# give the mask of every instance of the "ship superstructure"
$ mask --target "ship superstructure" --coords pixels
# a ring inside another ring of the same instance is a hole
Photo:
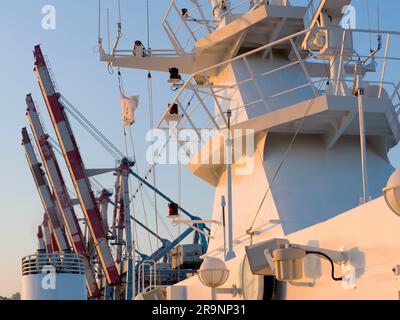
[[[51,72],[38,46],[35,51],[36,68],[63,154],[66,159],[96,250],[98,283],[107,298],[164,299],[188,299],[397,299],[400,290],[396,282],[400,267],[400,246],[396,241],[400,220],[393,212],[400,211],[397,193],[400,183],[398,173],[388,160],[388,152],[400,142],[399,102],[400,81],[389,71],[398,69],[400,61],[396,50],[400,32],[355,29],[348,20],[352,9],[350,0],[297,1],[295,5],[286,0],[265,1],[217,0],[171,0],[162,25],[172,46],[171,50],[147,48],[137,39],[129,50],[120,48],[121,22],[113,49],[106,53],[99,33],[99,58],[111,68],[130,68],[166,72],[176,96],[165,106],[165,112],[155,126],[179,144],[193,174],[215,188],[213,212],[210,221],[194,216],[136,172],[133,161],[114,151],[120,159],[118,168],[101,170],[96,173],[116,172],[113,223],[106,222],[110,193],[104,191],[97,207],[88,179],[94,172],[84,167],[64,110],[70,107],[54,87]],[[188,227],[174,242],[159,238],[163,245],[149,257],[138,253],[131,238],[131,221],[158,237],[150,228],[131,217],[128,179],[130,175],[168,202],[171,222]],[[193,245],[176,246],[192,232],[195,236]],[[117,255],[110,254],[111,239],[116,241]],[[46,243],[46,232],[40,234],[42,251]],[[157,155],[151,169],[161,160]],[[114,147],[100,137],[110,149]],[[67,230],[70,222],[64,217]],[[122,100],[127,101],[121,88]]]
[[[224,235],[229,231],[217,223],[213,224],[207,254],[202,257],[225,260],[230,275],[224,287],[241,288],[239,298],[264,298],[264,283],[274,287],[274,298],[397,298],[396,277],[392,269],[398,262],[396,255],[384,254],[384,250],[394,250],[399,221],[387,206],[382,196],[389,177],[394,170],[387,157],[387,152],[399,142],[398,101],[399,82],[388,78],[388,69],[398,68],[394,42],[399,35],[395,31],[350,29],[346,22],[350,1],[304,1],[304,5],[293,5],[287,1],[171,1],[163,26],[174,49],[172,54],[145,48],[140,55],[115,48],[108,54],[100,48],[100,58],[115,67],[170,71],[171,79],[176,79],[177,94],[169,106],[177,106],[179,110],[172,119],[169,107],[156,127],[167,131],[172,125],[178,133],[189,129],[195,132],[195,148],[184,144],[191,159],[189,167],[195,175],[215,187],[213,221],[221,221],[221,198],[229,194],[230,175],[226,163],[212,160],[223,158],[230,143],[226,136],[226,128],[240,133],[233,139],[234,159],[232,166],[231,197],[234,259],[227,257]],[[336,261],[337,272],[345,274],[348,282],[340,284],[331,279],[330,264],[320,257],[306,256],[303,280],[278,281],[272,272],[260,275],[250,271],[245,248],[272,239],[285,239],[303,246],[344,252],[346,257]],[[170,288],[169,298],[208,299],[214,295],[196,276]],[[249,135],[254,136],[254,149],[243,147]],[[370,51],[362,45],[370,36],[375,46]],[[213,132],[204,139],[204,129]],[[217,298],[230,298],[224,293]]]

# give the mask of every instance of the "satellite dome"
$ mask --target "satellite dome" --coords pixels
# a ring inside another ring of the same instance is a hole
[[[388,180],[387,186],[383,190],[385,199],[387,204],[392,211],[396,214],[400,216],[400,169],[397,169],[390,177]]]

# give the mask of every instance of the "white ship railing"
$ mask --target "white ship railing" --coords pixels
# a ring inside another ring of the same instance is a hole
[[[46,273],[51,272],[52,269],[56,273],[79,274],[84,275],[84,264],[83,257],[79,255],[66,253],[62,254],[54,254],[38,253],[40,254],[31,255],[27,256],[22,259],[22,274],[23,276],[35,274]]]
[[[239,118],[240,112],[256,107],[264,107],[268,111],[271,105],[279,98],[296,94],[306,89],[312,92],[313,97],[304,100],[308,100],[316,96],[328,95],[352,95],[351,86],[354,74],[350,73],[339,73],[338,79],[332,79],[326,75],[317,76],[309,74],[309,67],[312,62],[316,66],[318,62],[329,75],[329,61],[323,60],[321,56],[316,54],[303,57],[294,41],[307,33],[311,30],[307,29],[213,66],[192,74],[179,89],[170,105],[178,104],[179,112],[183,117],[176,125],[177,130],[187,128],[195,130],[200,139],[202,129],[223,129],[227,127],[227,120],[225,116],[227,109],[231,109],[233,113],[232,119]],[[378,85],[379,89],[378,98],[386,91],[394,106],[399,109],[400,99],[399,93],[400,85],[396,72],[389,73],[388,70],[400,70],[400,57],[399,53],[400,37],[400,32],[381,31],[384,46],[375,58],[376,64],[376,72],[367,72],[365,79],[366,83]],[[293,59],[284,65],[268,71],[253,70],[248,61],[253,57],[260,56],[265,52],[275,48],[281,48],[283,44],[289,44],[292,50]],[[300,66],[299,70],[303,73],[305,81],[299,85],[288,86],[285,90],[275,92],[266,96],[260,85],[260,81],[267,79],[272,79],[276,76],[294,66]],[[235,83],[224,85],[218,85],[214,83],[213,75],[217,74],[226,67],[239,64],[247,70],[248,76]],[[377,31],[365,30],[346,30],[339,28],[321,28],[319,29],[334,30],[344,34],[343,39],[347,33],[352,33],[354,41],[354,47],[356,51],[369,53],[364,43],[369,43],[369,37],[377,35]],[[247,98],[246,102],[235,107],[232,102],[242,86],[249,86],[255,94]],[[342,67],[353,66],[358,58],[356,55],[350,58],[344,55],[343,43],[336,48],[337,56]],[[156,127],[167,130],[170,126],[168,119],[168,111],[167,109]],[[339,83],[347,83],[349,89],[344,93],[337,89]],[[332,83],[336,84],[332,90]],[[328,82],[330,89],[328,93]]]
[[[171,0],[165,16],[163,20],[162,25],[170,41],[178,54],[186,54],[191,52],[196,42],[200,39],[214,32],[221,20],[234,15],[236,16],[244,14],[260,5],[266,2],[263,0],[229,0],[230,5],[227,10],[222,14],[218,21],[213,14],[213,9],[212,0]],[[187,10],[186,15],[182,15],[182,8]],[[286,0],[283,0],[278,2],[286,3]]]
[[[138,270],[138,283],[139,283],[141,287],[139,288],[142,292],[146,292],[152,290],[152,289],[157,287],[157,264],[152,260],[147,260],[140,263]],[[146,288],[146,274],[148,277],[148,285]]]
[[[312,27],[312,23],[316,16],[316,15],[320,10],[326,1],[327,0],[309,0],[309,2],[307,6],[307,10],[304,19],[304,23],[306,28],[308,28]]]

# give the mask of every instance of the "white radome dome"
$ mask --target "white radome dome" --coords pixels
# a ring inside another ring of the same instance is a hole
[[[226,266],[225,262],[220,259],[216,258],[206,258],[202,264],[198,272],[198,276],[203,284],[208,287],[215,288],[222,286],[227,280],[229,275],[229,271]]]
[[[396,214],[400,216],[400,169],[397,169],[390,177],[388,180],[386,188],[383,189],[384,195],[386,202],[390,209]]]

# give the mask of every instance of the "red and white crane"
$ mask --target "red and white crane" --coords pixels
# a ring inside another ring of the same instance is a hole
[[[97,253],[107,280],[109,284],[116,284],[120,283],[120,277],[111,252],[107,239],[107,235],[104,229],[99,209],[94,195],[75,139],[69,122],[62,105],[59,100],[60,94],[56,91],[49,67],[46,62],[42,52],[40,46],[35,46],[34,52],[35,62],[35,70],[37,74],[40,87],[58,139],[60,146],[62,150],[76,191],[91,235],[95,245]]]
[[[72,247],[76,253],[81,255],[84,259],[86,282],[87,288],[90,296],[94,297],[98,297],[101,293],[97,284],[95,276],[95,271],[88,258],[88,254],[86,249],[83,235],[75,212],[63,177],[58,162],[51,145],[48,140],[49,136],[45,132],[35,105],[31,95],[26,96],[27,116],[38,148],[51,185],[59,208],[63,217]]]
[[[23,127],[22,132],[22,144],[25,150],[25,154],[41,199],[45,210],[51,225],[55,240],[58,247],[62,252],[70,251],[70,247],[65,233],[59,221],[57,211],[58,210],[53,196],[50,190],[49,185],[46,178],[44,173],[41,168],[42,165],[38,162],[37,158],[28,133],[27,129]]]

